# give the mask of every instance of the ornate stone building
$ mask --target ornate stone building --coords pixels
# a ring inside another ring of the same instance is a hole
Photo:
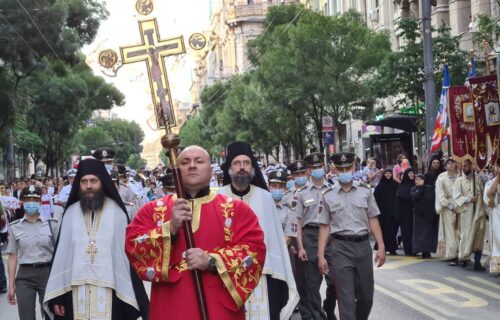
[[[403,17],[421,17],[421,0],[321,0],[319,6],[321,11],[328,15],[333,15],[342,13],[350,9],[354,9],[360,12],[364,16],[368,26],[376,30],[385,29],[390,31],[391,35],[391,40],[394,50],[400,45],[399,40],[395,33],[395,24],[397,20]],[[500,13],[500,7],[497,0],[431,0],[432,8],[432,24],[435,26],[443,24],[450,26],[452,35],[462,35],[461,46],[465,49],[470,49],[472,46],[471,37],[469,33],[474,30],[474,18],[480,14],[492,16],[498,16]]]
[[[223,1],[211,0],[211,23],[209,29],[205,32],[208,42],[207,47],[196,54],[196,68],[194,69],[191,90],[192,104],[199,105],[199,96],[203,88],[215,82],[228,79],[234,75],[243,73],[252,67],[247,55],[249,41],[255,38],[264,31],[264,25],[265,17],[270,7],[276,5],[282,5],[303,3],[308,6],[308,0],[227,0]]]

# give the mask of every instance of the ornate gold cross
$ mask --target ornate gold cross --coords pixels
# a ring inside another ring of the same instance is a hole
[[[91,263],[92,264],[94,263],[96,254],[97,252],[97,247],[95,241],[96,240],[90,240],[87,249],[87,253],[89,254]]]
[[[462,138],[458,138],[460,139],[456,142],[459,144],[460,148],[460,150],[463,150],[463,146],[464,142]]]
[[[159,34],[158,27],[156,18],[151,20],[139,21],[139,25],[141,40],[142,44],[124,47],[120,47],[121,56],[123,64],[133,63],[141,61],[146,61],[152,97],[158,129],[169,128],[176,125],[175,113],[173,107],[164,58],[170,56],[185,53],[185,49],[183,37],[178,37],[161,40]]]

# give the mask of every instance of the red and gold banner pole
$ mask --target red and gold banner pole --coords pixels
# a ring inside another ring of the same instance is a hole
[[[180,170],[177,161],[177,149],[180,143],[180,136],[167,130],[167,132],[161,139],[162,147],[168,150],[170,163],[173,174],[177,198],[181,198],[186,199],[186,194],[183,185]],[[196,294],[200,315],[202,320],[208,320],[208,312],[203,284],[201,271],[197,269],[192,270]],[[190,221],[183,221],[183,227],[186,244],[188,249],[196,247]]]

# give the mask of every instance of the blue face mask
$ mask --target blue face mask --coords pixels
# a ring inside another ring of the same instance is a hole
[[[39,202],[27,202],[23,203],[23,206],[25,213],[31,216],[32,216],[38,213],[39,212],[40,204]]]
[[[108,172],[109,172],[113,169],[113,165],[109,164],[105,164],[105,167]]]
[[[284,195],[284,191],[283,190],[275,189],[276,190],[271,190],[271,194],[274,201],[281,201]]]
[[[298,176],[295,180],[295,184],[300,187],[304,186],[307,182],[307,177],[303,176],[299,177]]]
[[[294,187],[295,183],[295,180],[290,180],[288,181],[287,181],[286,185],[286,189],[289,190],[290,190]]]
[[[323,168],[319,168],[321,169],[316,169],[312,170],[311,175],[313,179],[317,180],[321,180],[325,176],[325,172]]]
[[[353,173],[351,172],[347,172],[339,174],[338,179],[341,184],[348,184],[352,182],[353,180]]]

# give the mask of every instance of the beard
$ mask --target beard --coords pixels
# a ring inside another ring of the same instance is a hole
[[[96,211],[102,209],[106,195],[102,187],[98,191],[92,192],[94,191],[90,191],[82,192],[80,189],[79,192],[80,206],[83,212],[87,212]]]
[[[253,167],[250,173],[249,173],[243,170],[243,169],[238,172],[235,175],[231,169],[229,169],[229,175],[233,184],[240,187],[245,187],[249,185],[254,177],[255,177],[255,171]]]

